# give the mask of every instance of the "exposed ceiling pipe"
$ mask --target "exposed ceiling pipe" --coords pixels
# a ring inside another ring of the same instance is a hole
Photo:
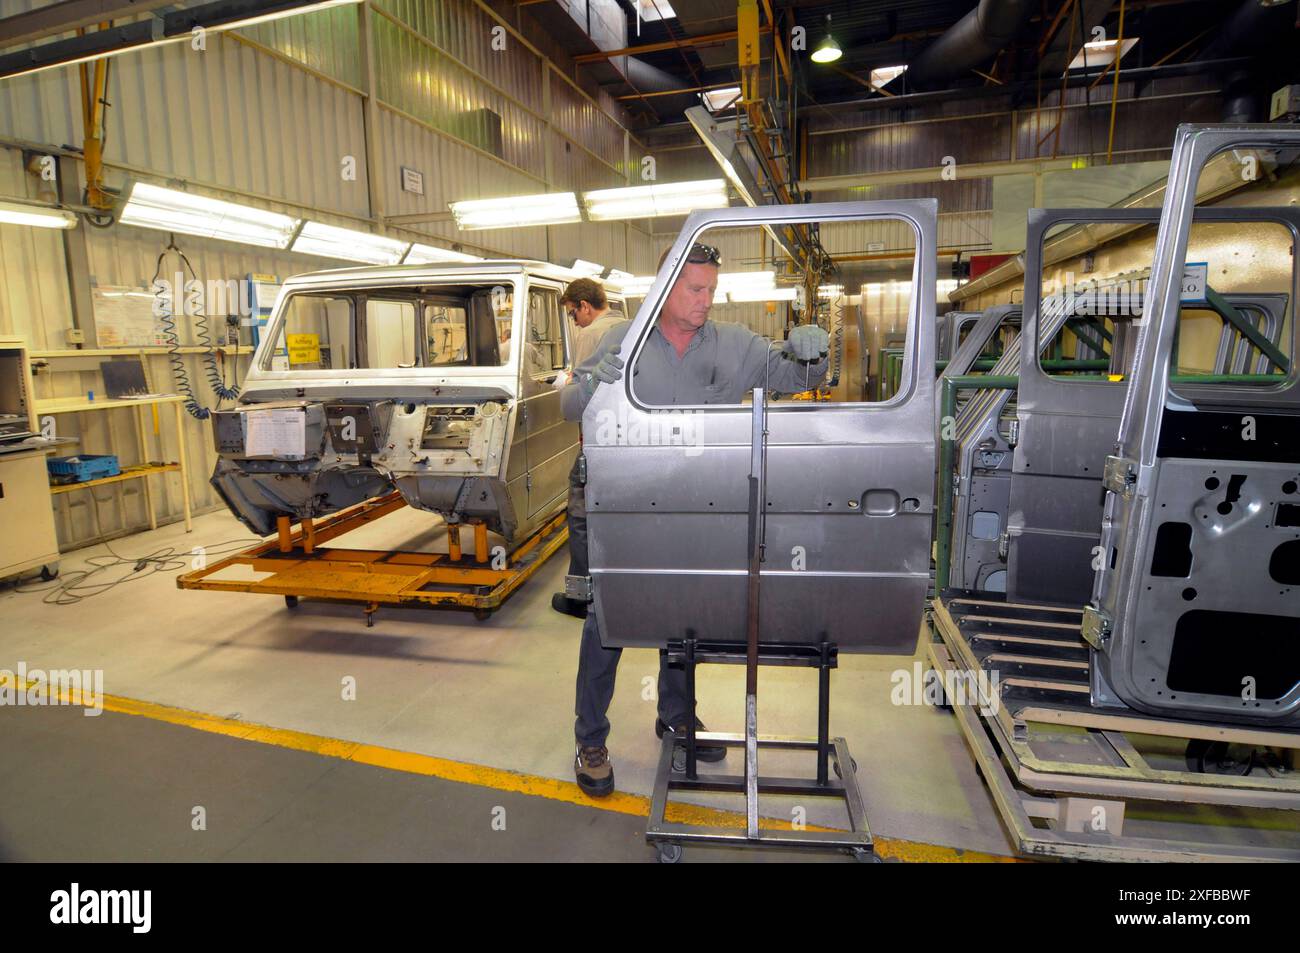
[[[1246,0],[1233,14],[1225,19],[1214,40],[1196,58],[1200,60],[1224,58],[1258,51],[1259,45],[1288,36],[1293,32],[1295,15],[1294,0]]]
[[[1260,54],[1293,32],[1295,11],[1293,0],[1271,0],[1246,0],[1224,23],[1214,40],[1206,46],[1197,58],[1200,62],[1243,54]],[[1221,121],[1229,123],[1249,123],[1263,119],[1263,98],[1266,92],[1257,70],[1236,69],[1223,77],[1224,100]]]
[[[1032,0],[980,0],[979,5],[912,59],[905,74],[896,82],[911,89],[932,89],[948,80],[985,65],[1012,40],[1028,21]]]

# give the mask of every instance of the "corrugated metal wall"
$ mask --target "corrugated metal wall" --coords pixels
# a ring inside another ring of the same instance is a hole
[[[437,220],[392,231],[463,245],[470,253],[564,261],[580,256],[639,273],[649,271],[655,254],[643,222],[460,233],[446,215],[450,200],[624,185],[624,131],[611,98],[586,96],[510,29],[504,52],[490,49],[495,19],[475,0],[385,0],[372,15],[376,56],[376,169],[385,215],[433,214]],[[354,228],[369,222],[362,64],[356,8],[346,7],[265,23],[234,34],[209,34],[204,52],[179,42],[112,59],[105,153],[108,185],[121,188],[132,175]],[[62,238],[56,231],[0,226],[0,332],[21,334],[35,350],[61,349],[72,317]],[[20,144],[81,147],[80,86],[75,67],[0,82],[0,195],[53,201],[23,169]],[[97,508],[87,492],[63,495],[56,511],[62,548],[147,525],[141,483],[135,481],[96,491]],[[82,225],[94,284],[146,288],[167,238],[165,233],[119,225],[101,231]],[[226,280],[256,273],[286,276],[338,264],[324,259],[178,236],[178,242],[204,280]],[[112,410],[58,417],[59,433],[78,437],[85,452],[116,452],[126,464],[138,462],[133,412]],[[96,358],[51,358],[35,382],[38,399],[103,391]],[[191,494],[197,511],[221,505],[206,482],[215,462],[208,424],[186,419]],[[171,473],[153,480],[156,510],[163,521],[179,518],[182,510],[179,477]],[[201,404],[214,405],[199,354],[184,356],[186,371]],[[160,391],[173,389],[167,355],[150,355],[147,370]],[[177,457],[170,409],[162,409],[160,457]],[[400,166],[423,172],[425,195],[401,191]],[[0,16],[28,10],[29,0],[0,0]],[[246,371],[247,358],[221,370],[232,380]],[[181,321],[182,344],[196,343],[192,324]],[[354,179],[341,174],[345,156],[356,163]],[[550,83],[551,113],[544,113],[543,83]],[[633,138],[627,145],[635,163],[642,150]],[[554,180],[547,183],[547,149]]]

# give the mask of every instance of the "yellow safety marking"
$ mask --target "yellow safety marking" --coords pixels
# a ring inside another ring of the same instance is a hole
[[[381,768],[568,803],[582,807],[648,818],[650,798],[618,791],[600,800],[586,796],[576,783],[428,755],[247,722],[146,701],[105,694],[101,696],[102,710],[141,717],[197,730]],[[907,862],[1012,863],[1018,859],[936,845],[876,837],[873,844],[878,855]],[[664,816],[668,822],[744,829],[746,820],[743,813],[671,801]],[[43,684],[6,673],[0,675],[0,686],[14,682],[22,692]],[[792,830],[792,822],[760,817],[761,829]],[[85,700],[67,691],[59,692],[62,704],[85,704]],[[836,828],[805,825],[807,831],[832,831]]]

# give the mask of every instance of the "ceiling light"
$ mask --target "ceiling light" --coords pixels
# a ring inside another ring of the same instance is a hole
[[[1118,46],[1118,40],[1102,40],[1085,43],[1069,64],[1066,70],[1089,69],[1108,66],[1116,59],[1116,50]],[[1140,38],[1124,38],[1122,51],[1119,56],[1121,60],[1138,42]]]
[[[449,204],[458,227],[463,230],[470,230],[571,223],[582,221],[575,192],[564,192],[456,202]]]
[[[774,301],[793,301],[796,297],[797,289],[793,287],[774,287],[770,288],[734,288],[727,291],[727,298],[731,303]]]
[[[645,295],[656,278],[655,274],[646,276],[631,276],[621,282],[621,289],[625,295],[639,297]]]
[[[718,286],[721,291],[727,291],[733,288],[770,288],[775,286],[775,271],[753,271],[751,272],[727,272],[719,274]]]
[[[394,265],[402,260],[408,249],[408,243],[379,235],[307,221],[291,247],[294,252],[350,261],[381,265]]]
[[[592,191],[584,193],[583,198],[590,221],[600,221],[641,218],[686,214],[697,209],[720,208],[729,206],[725,179],[709,179],[687,182],[669,183]]]
[[[362,0],[321,0],[321,2],[290,5],[283,3],[263,5],[281,7],[267,13],[242,15],[242,8],[251,4],[209,4],[188,9],[158,10],[134,22],[119,25],[113,48],[82,52],[92,35],[64,38],[0,56],[0,78],[8,78],[115,56],[128,51],[193,41],[193,29],[201,28],[213,33],[239,29],[281,18],[298,16],[337,6],[358,4]]]
[[[119,218],[120,223],[207,238],[213,238],[270,248],[283,249],[288,245],[301,220],[291,216],[141,182],[135,182]]]
[[[404,264],[419,264],[443,262],[478,262],[486,260],[477,256],[425,244],[414,243],[403,260]]]
[[[820,64],[827,64],[839,60],[842,55],[841,49],[830,32],[831,15],[827,14],[827,33],[818,47],[810,56],[813,61]]]
[[[713,90],[709,90],[701,93],[701,99],[710,111],[717,112],[729,108],[741,97],[741,90],[739,86],[729,86]]]
[[[67,211],[48,207],[16,202],[0,201],[0,223],[45,228],[71,229],[77,225],[76,215]]]

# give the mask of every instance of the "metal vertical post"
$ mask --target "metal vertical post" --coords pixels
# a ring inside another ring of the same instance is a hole
[[[748,837],[758,838],[757,692],[761,565],[763,558],[766,436],[765,401],[765,388],[755,387],[752,398],[751,471],[749,478],[749,559],[748,563],[745,748],[746,812]]]

